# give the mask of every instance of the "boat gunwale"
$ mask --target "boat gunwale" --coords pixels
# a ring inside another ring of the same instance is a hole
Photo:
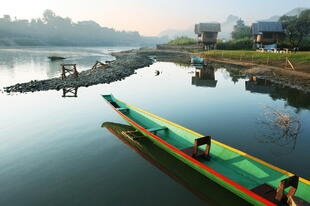
[[[124,114],[116,109],[108,100],[104,98],[105,100],[112,108],[114,110],[121,116],[129,122],[153,138],[157,141],[164,145],[178,154],[182,156],[191,162],[195,164],[213,175],[225,182],[229,184],[240,191],[254,199],[262,203],[268,205],[275,206],[277,205],[273,203],[259,195],[255,193],[241,185],[235,182],[216,171],[208,167],[202,163],[178,149],[173,146],[152,133],[148,131],[137,123],[132,120]],[[115,99],[118,101],[130,107],[137,108],[122,101]],[[142,109],[143,113],[147,113],[143,111]],[[191,131],[192,130],[186,129],[187,130]]]
[[[288,176],[293,176],[296,175],[292,173],[278,167],[262,160],[258,158],[239,150],[229,146],[216,140],[215,141],[212,137],[211,141],[216,144],[241,155],[251,159],[266,166],[279,172]],[[165,119],[153,114],[143,110],[143,109],[137,107],[124,102],[119,100],[116,100],[128,106],[141,112],[151,116],[161,121],[163,121],[174,126],[175,126],[188,132],[199,137],[204,137],[204,135],[198,133],[182,126],[178,124]],[[306,184],[306,185],[310,185],[310,181],[304,178],[300,177],[299,176],[299,181],[300,181]]]

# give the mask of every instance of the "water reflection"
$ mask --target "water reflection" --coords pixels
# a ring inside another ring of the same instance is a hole
[[[155,166],[174,180],[183,186],[202,200],[210,205],[248,205],[248,204],[222,187],[216,184],[180,161],[175,158],[171,155],[158,147],[152,142],[146,138],[142,137],[140,133],[131,133],[132,137],[129,137],[123,133],[136,131],[130,126],[116,123],[106,122],[101,125],[110,131],[114,135],[138,154],[150,163]]]
[[[284,155],[289,154],[295,150],[298,134],[299,136],[301,125],[301,121],[297,114],[291,111],[287,110],[280,110],[263,104],[265,111],[262,115],[258,123],[263,129],[261,134],[257,138],[260,143],[270,143],[278,146],[280,149],[272,150],[273,154],[280,155]]]
[[[77,95],[78,87],[66,87],[68,88],[63,88],[62,98],[63,97],[77,97]]]
[[[6,49],[0,48],[0,86],[8,86],[16,83],[25,82],[36,79],[38,80],[57,77],[61,74],[60,65],[62,63],[67,64],[71,64],[73,63],[78,65],[78,71],[82,71],[90,68],[97,60],[102,61],[110,61],[115,59],[114,57],[108,54],[107,48],[90,48],[68,47],[56,48],[58,47],[46,47],[42,48],[38,47],[30,48],[27,47],[22,49],[18,48],[14,49]],[[50,61],[47,56],[62,56],[67,58],[60,61]]]
[[[201,87],[211,87],[215,88],[217,84],[217,80],[215,80],[215,71],[214,67],[210,64],[206,65],[203,65],[195,66],[196,68],[195,72],[195,76],[192,77],[192,85],[195,85]]]
[[[292,106],[296,108],[296,112],[299,112],[301,108],[302,109],[310,109],[310,94],[308,94],[302,91],[292,88],[266,80],[254,77],[252,77],[247,81],[245,83],[245,88],[246,90],[251,92],[252,93],[269,94],[269,95],[273,100],[277,100],[281,99],[286,101],[286,105]]]

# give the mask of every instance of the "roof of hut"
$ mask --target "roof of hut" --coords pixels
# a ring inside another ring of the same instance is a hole
[[[219,23],[200,23],[195,25],[195,33],[197,34],[201,34],[203,32],[219,32],[221,31],[221,27]]]
[[[261,34],[263,32],[280,32],[280,33],[284,32],[282,25],[280,22],[256,22],[258,23],[253,23],[251,28],[253,36],[254,35]]]

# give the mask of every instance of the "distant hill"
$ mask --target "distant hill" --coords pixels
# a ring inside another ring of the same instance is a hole
[[[295,16],[300,14],[303,11],[309,9],[307,8],[296,8],[294,9],[293,9],[290,11],[284,14],[283,15],[291,16]],[[261,20],[262,21],[278,21],[282,15],[275,15],[276,16],[273,16],[267,19]]]
[[[46,10],[43,14],[42,18],[33,19],[30,21],[26,19],[13,19],[8,15],[4,15],[0,20],[0,46],[80,46],[153,46],[160,43],[164,43],[169,40],[165,37],[149,37],[141,36],[138,32],[132,31],[118,31],[112,28],[104,27],[93,21],[87,21],[73,22],[69,17],[65,18],[58,16],[51,10]]]
[[[175,29],[171,29],[165,30],[159,33],[158,35],[159,37],[163,37],[166,36],[170,38],[168,39],[175,39],[176,37],[185,36],[193,38],[195,38],[194,30],[194,26],[190,26],[189,28],[182,30]]]
[[[230,39],[231,37],[231,33],[233,30],[233,28],[237,21],[240,17],[233,15],[229,15],[225,21],[221,23],[221,30],[222,30],[219,34],[219,39]],[[194,38],[195,37],[194,30],[194,24],[186,29],[182,30],[173,29],[169,29],[161,32],[158,36],[163,37],[163,36],[167,36],[168,38],[173,39],[180,36],[185,36]],[[309,8],[296,8],[284,14],[283,15],[293,16],[298,15],[303,11]],[[278,21],[279,19],[282,15],[275,15],[267,19],[263,19],[258,21]]]
[[[221,39],[230,39],[231,37],[231,33],[233,30],[233,28],[236,23],[236,22],[241,18],[233,15],[229,15],[226,20],[225,22],[221,23],[221,32],[219,34],[218,38]]]

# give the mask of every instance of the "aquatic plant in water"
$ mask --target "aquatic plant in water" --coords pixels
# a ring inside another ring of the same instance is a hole
[[[259,124],[263,126],[265,132],[260,136],[259,141],[263,143],[272,143],[276,144],[281,147],[286,147],[286,152],[284,153],[289,153],[295,149],[296,142],[298,135],[300,132],[301,125],[301,121],[297,115],[293,112],[289,110],[282,110],[271,107],[267,105],[262,105],[265,111],[263,114],[261,119],[259,119]]]

